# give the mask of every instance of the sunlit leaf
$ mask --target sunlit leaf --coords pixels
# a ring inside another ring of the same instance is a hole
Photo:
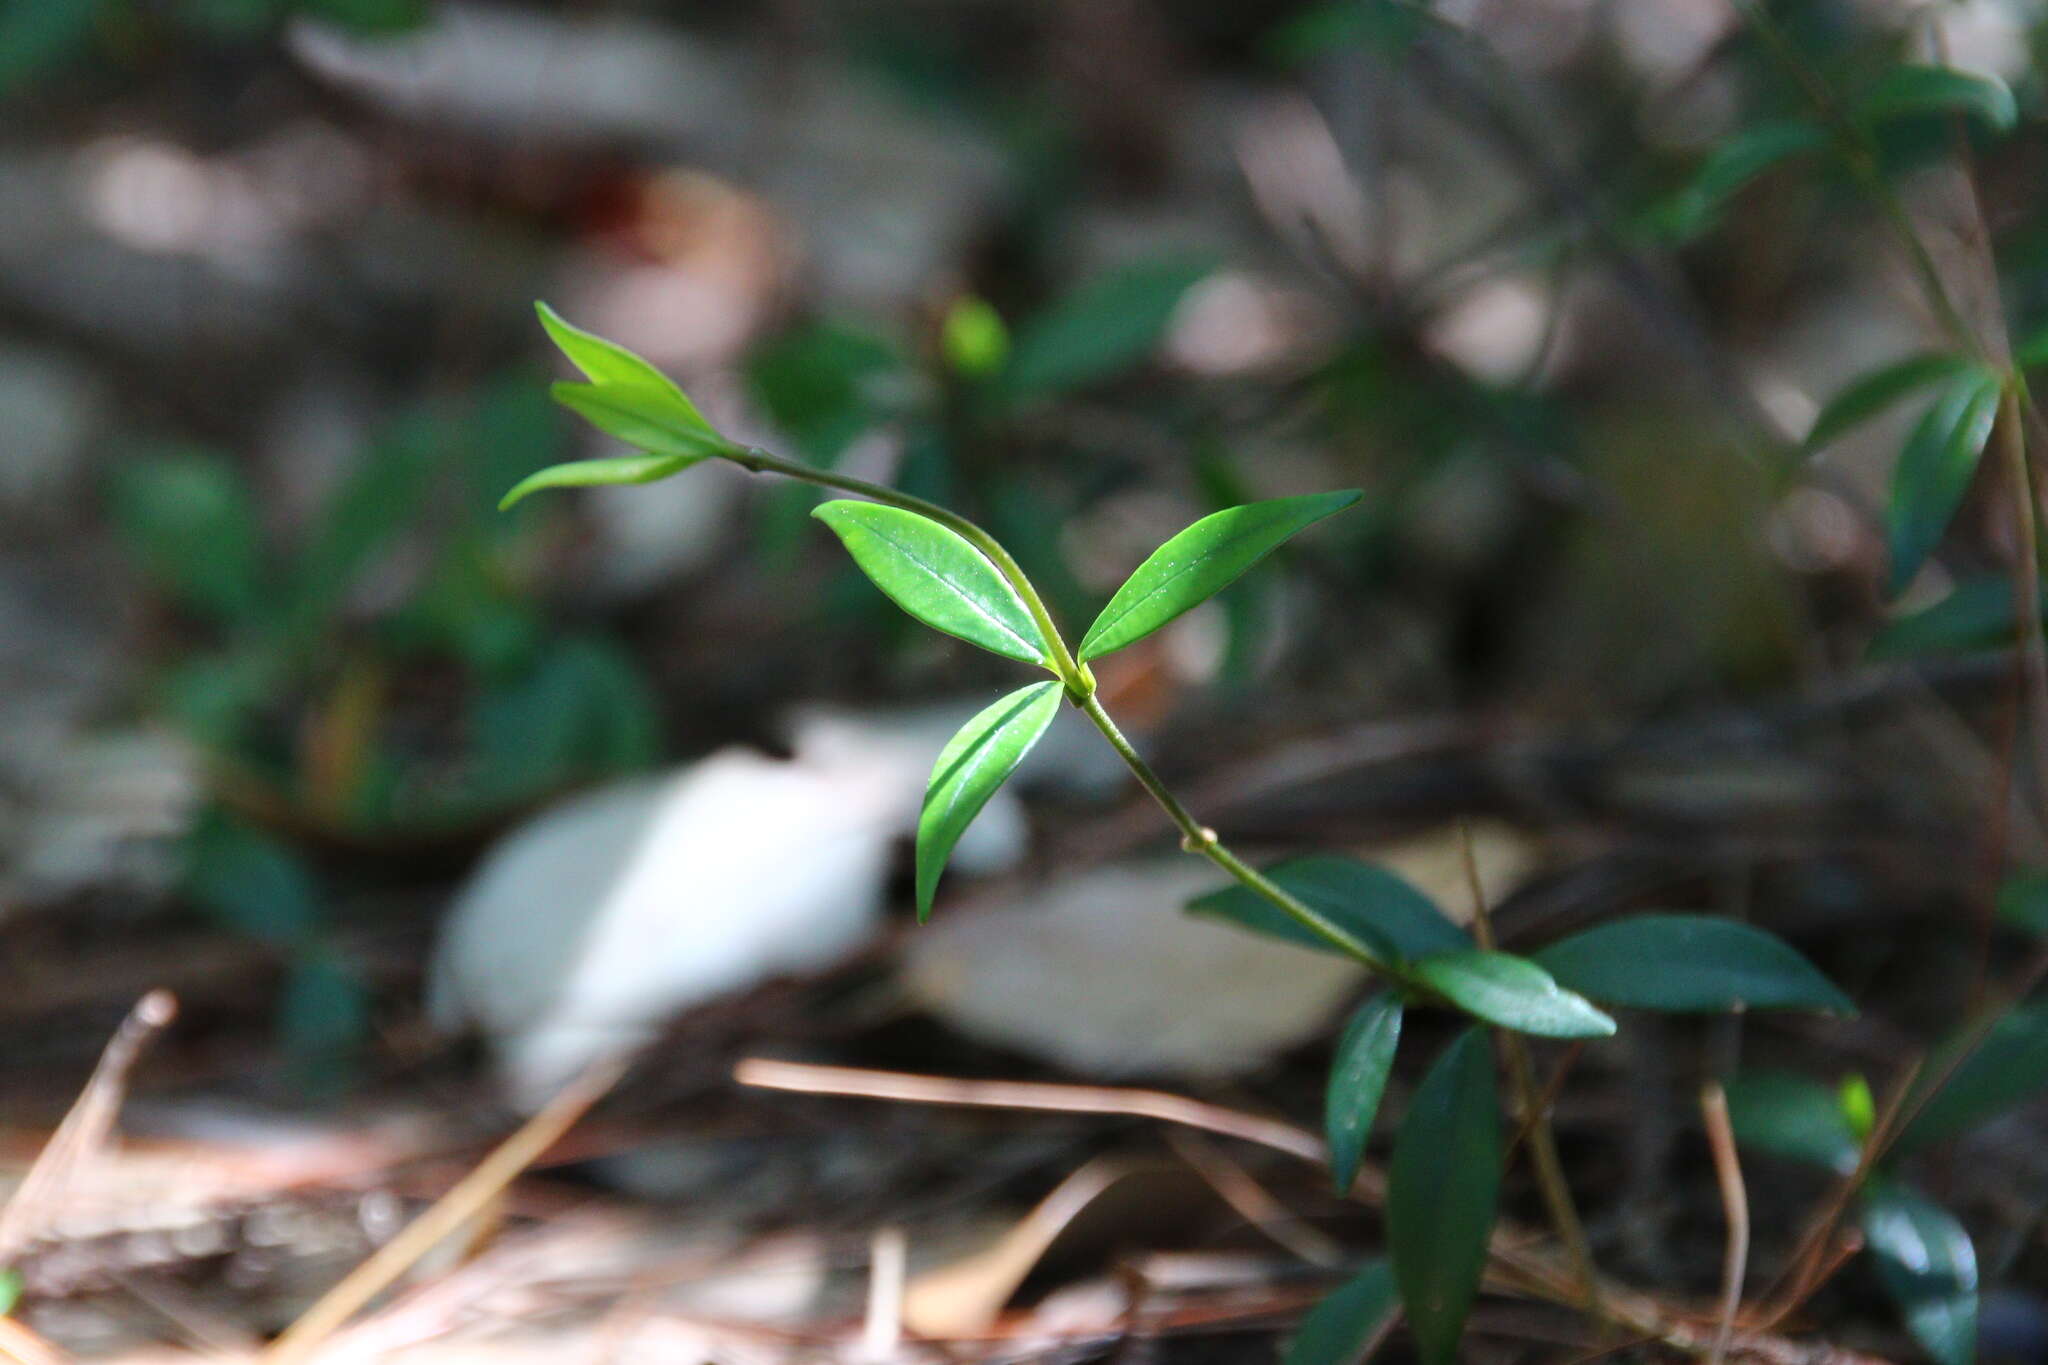
[[[680,425],[692,425],[715,438],[715,432],[686,394],[659,369],[626,348],[566,322],[545,302],[536,302],[536,310],[546,331],[565,355],[596,387],[618,387],[643,391],[650,403],[659,401]]]
[[[1968,1233],[1951,1213],[1895,1181],[1873,1181],[1862,1202],[1861,1224],[1867,1247],[1875,1260],[1880,1281],[1899,1308],[1912,1335],[1941,1365],[1971,1365],[1976,1349],[1978,1282],[1977,1260]]]
[[[1134,266],[1084,285],[1015,327],[1003,384],[1014,399],[1039,397],[1074,389],[1105,379],[1143,359],[1156,347],[1184,293],[1210,271],[1207,265],[1173,262]]]
[[[2011,89],[1993,76],[1928,65],[1895,65],[1853,105],[1852,114],[1862,122],[1873,124],[1897,117],[1931,113],[1951,113],[1977,119],[1994,131],[2007,131],[2017,123],[2018,111]]]
[[[1054,719],[1062,697],[1062,685],[1055,680],[1030,685],[1008,695],[970,719],[943,748],[933,768],[919,820],[916,843],[916,895],[920,922],[929,916],[938,882],[950,853],[977,814],[1013,772]]]
[[[1351,859],[1327,854],[1284,861],[1264,869],[1266,876],[1358,942],[1363,955],[1378,961],[1392,962],[1470,946],[1470,940],[1419,891],[1392,872]],[[1341,952],[1326,939],[1307,929],[1259,894],[1235,884],[1188,902],[1189,911],[1228,919],[1250,930],[1322,951]]]
[[[1725,1087],[1731,1123],[1739,1143],[1746,1148],[1846,1174],[1858,1166],[1862,1144],[1836,1093],[1827,1087],[1805,1077],[1777,1071],[1746,1072],[1730,1080]]]
[[[1690,236],[1707,226],[1726,202],[1749,183],[1786,159],[1821,148],[1827,140],[1823,130],[1807,121],[1785,120],[1762,123],[1742,130],[1719,142],[1704,160],[1689,183],[1657,210],[1657,219],[1666,230],[1680,237]]]
[[[553,384],[549,391],[554,400],[573,411],[610,436],[652,454],[682,457],[694,462],[728,450],[728,444],[709,428],[681,419],[667,395],[649,389],[621,384],[591,385],[563,381]]]
[[[555,488],[644,484],[670,477],[697,462],[696,458],[677,455],[637,455],[569,462],[538,471],[520,482],[501,499],[500,508],[509,508],[537,491]]]
[[[1976,368],[1976,362],[1966,356],[1943,351],[1914,354],[1857,377],[1834,395],[1821,409],[1802,444],[1808,452],[1820,450],[1863,422],[1872,419],[1912,393]]]
[[[1734,1009],[1805,1009],[1853,1015],[1854,1004],[1801,954],[1776,936],[1748,924],[1720,917],[1679,914],[1646,914],[1617,920],[1557,942],[1532,955],[1559,983],[1603,1003],[1676,1012],[1707,1012]]]
[[[945,315],[941,328],[940,349],[948,365],[955,373],[971,378],[983,377],[1001,369],[1008,357],[1010,344],[1008,330],[1000,314],[986,300],[970,295],[955,300]]]
[[[1984,1035],[1981,1043],[1964,1054],[1970,1034],[1966,1030],[1936,1049],[1921,1070],[1915,1092],[1908,1098],[1909,1112],[1918,1110],[1897,1139],[1896,1149],[1906,1153],[1952,1137],[2048,1090],[2048,1000],[2038,1000],[2009,1009]],[[1926,1093],[1939,1082],[1940,1089]]]
[[[1966,494],[1995,421],[2000,398],[1998,377],[1974,367],[1951,380],[1940,392],[1906,442],[1894,471],[1886,518],[1891,561],[1888,589],[1895,595],[1911,581],[1939,541]]]
[[[1325,1297],[1303,1318],[1283,1359],[1283,1365],[1353,1365],[1378,1331],[1399,1308],[1391,1265],[1384,1258],[1371,1261],[1354,1277]]]
[[[1326,1091],[1326,1132],[1336,1189],[1342,1195],[1354,1182],[1363,1151],[1383,1095],[1400,1036],[1403,1011],[1400,999],[1389,991],[1370,998],[1357,1010],[1342,1034],[1335,1051]]]
[[[1561,988],[1545,970],[1528,959],[1497,951],[1468,949],[1426,957],[1411,964],[1411,974],[1453,1004],[1476,1017],[1521,1032],[1550,1037],[1574,1038],[1611,1036],[1616,1030],[1615,1021],[1579,994]]]
[[[1027,607],[1012,586],[980,551],[952,530],[922,515],[880,504],[838,499],[815,508],[812,513],[838,535],[862,571],[905,611],[934,628],[1011,659],[1050,666],[1046,647]]]
[[[1425,1365],[1451,1365],[1481,1278],[1496,1210],[1502,1156],[1499,1114],[1489,1040],[1483,1031],[1474,1029],[1462,1033],[1434,1063],[1415,1093],[1393,1147],[1385,1213],[1394,1274],[1410,1325]]]
[[[1282,543],[1315,522],[1355,503],[1362,494],[1355,489],[1336,492],[1267,500],[1225,510],[1200,519],[1155,550],[1118,590],[1082,639],[1078,655],[1084,662],[1127,646],[1221,591]]]

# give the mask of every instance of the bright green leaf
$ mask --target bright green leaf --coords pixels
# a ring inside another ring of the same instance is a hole
[[[1891,559],[1889,590],[1895,595],[1910,582],[1935,547],[1967,492],[1996,417],[2001,391],[1997,377],[1975,366],[1951,380],[1940,392],[1906,442],[1894,471],[1886,518]]]
[[[658,368],[622,346],[569,324],[544,302],[536,302],[536,310],[546,331],[565,355],[596,386],[641,390],[652,400],[658,397],[683,425],[692,425],[715,438],[714,430],[683,391]]]
[[[624,384],[593,385],[562,381],[550,386],[550,396],[608,435],[653,454],[682,457],[694,462],[729,450],[729,444],[709,428],[686,420],[666,393]]]
[[[1338,1041],[1328,1081],[1326,1097],[1326,1132],[1337,1193],[1346,1194],[1352,1185],[1387,1082],[1400,1034],[1403,1012],[1400,1000],[1389,991],[1367,1000],[1353,1016]]]
[[[919,819],[916,842],[916,896],[920,922],[929,917],[936,887],[949,855],[976,815],[1014,771],[1056,716],[1063,686],[1055,680],[1030,685],[1008,695],[970,719],[943,748],[933,768]]]
[[[1950,113],[1977,118],[1995,132],[2009,131],[2017,122],[2018,110],[2011,89],[1994,77],[1932,65],[1894,65],[1853,107],[1852,115],[1870,125],[1898,117],[1931,113]]]
[[[1547,972],[1528,959],[1497,951],[1468,949],[1429,956],[1411,964],[1411,975],[1453,1004],[1476,1017],[1521,1032],[1550,1037],[1573,1038],[1611,1036],[1616,1030],[1615,1021],[1581,996],[1560,987]]]
[[[11,1268],[0,1271],[0,1317],[4,1317],[12,1313],[18,1305],[24,1288],[23,1278],[18,1271]]]
[[[1327,1295],[1303,1318],[1283,1358],[1283,1365],[1353,1365],[1399,1306],[1391,1266],[1385,1259],[1373,1259],[1357,1275]]]
[[[1426,1365],[1449,1365],[1457,1359],[1457,1346],[1480,1281],[1496,1211],[1502,1150],[1492,1054],[1485,1031],[1471,1028],[1460,1035],[1435,1062],[1416,1091],[1393,1147],[1385,1212],[1394,1273],[1413,1334]]]
[[[1118,590],[1083,638],[1077,656],[1084,662],[1132,644],[1225,588],[1281,544],[1315,522],[1355,503],[1363,495],[1355,489],[1336,492],[1268,500],[1231,508],[1200,519],[1155,550]]]
[[[1422,893],[1392,872],[1342,856],[1318,855],[1281,862],[1263,870],[1267,877],[1355,940],[1370,959],[1391,962],[1469,947],[1471,941]],[[1331,942],[1307,929],[1263,897],[1235,883],[1187,903],[1189,911],[1228,919],[1247,929],[1321,951],[1340,952]]]
[[[1861,1073],[1852,1073],[1845,1077],[1837,1089],[1837,1104],[1851,1133],[1859,1145],[1867,1142],[1876,1126],[1876,1101],[1867,1079]]]
[[[940,349],[948,365],[955,373],[971,378],[980,378],[1001,369],[1008,357],[1010,343],[1007,327],[998,311],[984,299],[969,295],[958,298],[947,311],[941,327]]]
[[[1966,356],[1945,352],[1926,352],[1912,355],[1861,375],[1837,392],[1820,410],[1802,446],[1808,452],[1820,450],[1863,422],[1870,420],[1910,394],[1976,368],[1976,362]]]
[[[1853,1003],[1796,950],[1766,931],[1727,918],[1679,914],[1646,914],[1614,921],[1550,945],[1532,957],[1563,985],[1604,1003],[1673,1012],[1710,1012],[1734,1009],[1804,1009],[1853,1015]]]
[[[1011,659],[1050,667],[1046,646],[1026,605],[994,565],[976,548],[952,530],[916,513],[876,503],[838,500],[816,507],[812,513],[838,535],[862,571],[903,610],[934,628]]]
[[[1698,168],[1690,182],[1656,211],[1663,228],[1680,237],[1691,236],[1708,225],[1720,208],[1742,188],[1774,166],[1794,156],[1821,148],[1827,137],[1819,127],[1803,121],[1785,120],[1757,124],[1719,142]]]
[[[1970,1035],[1965,1031],[1935,1050],[1919,1073],[1921,1081],[1908,1100],[1909,1112],[1917,1111],[1896,1142],[1897,1151],[1910,1152],[1961,1133],[2048,1090],[2048,1000],[2039,1000],[2010,1009],[1985,1033],[1981,1042],[1958,1061]],[[1921,1103],[1926,1086],[1942,1085]]]
[[[1784,1072],[1760,1071],[1741,1074],[1727,1083],[1726,1094],[1732,1127],[1741,1146],[1847,1175],[1860,1161],[1861,1143],[1836,1094],[1814,1080]]]
[[[1016,328],[1003,381],[1013,399],[1051,395],[1101,381],[1144,358],[1156,347],[1184,293],[1210,271],[1208,266],[1174,262],[1134,266],[1085,285],[1063,297]]]
[[[1972,1241],[1958,1220],[1946,1210],[1896,1182],[1878,1180],[1865,1193],[1860,1220],[1867,1248],[1875,1259],[1879,1279],[1900,1310],[1913,1337],[1942,1365],[1970,1365],[1975,1357],[1979,1276]]]
[[[525,478],[504,496],[500,503],[501,510],[509,508],[535,492],[553,488],[644,484],[670,477],[697,462],[691,457],[675,455],[638,455],[577,461],[551,466]]]

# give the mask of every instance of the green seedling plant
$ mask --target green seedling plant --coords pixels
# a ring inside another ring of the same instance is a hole
[[[1323,854],[1255,868],[1185,807],[1127,738],[1105,706],[1090,664],[1140,640],[1217,594],[1291,539],[1360,500],[1351,490],[1256,501],[1205,516],[1161,545],[1134,570],[1077,640],[1069,641],[1024,569],[991,534],[946,508],[895,489],[728,441],[669,378],[627,350],[573,326],[541,304],[543,326],[586,379],[555,385],[556,398],[638,453],[551,466],[518,483],[503,499],[508,508],[541,489],[654,482],[713,459],[849,495],[814,509],[872,583],[914,619],[1045,676],[1005,695],[968,720],[937,757],[915,835],[917,917],[930,915],[946,861],[969,822],[1016,769],[1064,704],[1083,713],[1178,830],[1184,850],[1213,863],[1229,883],[1189,909],[1358,962],[1379,984],[1342,1031],[1329,1081],[1326,1120],[1331,1169],[1340,1193],[1352,1189],[1409,1012],[1446,1010],[1470,1022],[1428,1067],[1394,1139],[1385,1204],[1389,1255],[1340,1288],[1305,1322],[1292,1356],[1301,1365],[1340,1360],[1399,1308],[1429,1365],[1452,1362],[1488,1259],[1508,1141],[1491,1032],[1498,1035],[1547,1204],[1577,1268],[1569,1299],[1607,1314],[1520,1038],[1591,1040],[1613,1035],[1617,1022],[1604,1006],[1706,1014],[1746,1008],[1851,1012],[1851,1001],[1788,944],[1748,924],[1689,914],[1646,914],[1610,922],[1525,956],[1495,948],[1483,911],[1470,935],[1404,880],[1361,861]]]

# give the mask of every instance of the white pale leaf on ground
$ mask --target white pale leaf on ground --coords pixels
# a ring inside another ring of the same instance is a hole
[[[1218,885],[1221,874],[1204,862],[1177,859],[1124,863],[1058,880],[1027,900],[999,910],[943,916],[908,939],[907,990],[920,1005],[969,1037],[1025,1053],[1088,1076],[1220,1078],[1251,1072],[1275,1054],[1327,1029],[1340,1006],[1363,980],[1362,969],[1347,961],[1183,914],[1183,902]]]
[[[620,782],[572,799],[511,832],[487,855],[451,909],[430,975],[430,1005],[437,1024],[449,1030],[475,1027],[492,1043],[513,1101],[535,1105],[597,1055],[647,1042],[666,1020],[689,1008],[780,976],[819,969],[863,946],[878,927],[892,853],[914,825],[934,747],[913,717],[819,714],[797,723],[790,760],[731,747],[672,774]],[[963,843],[972,870],[999,871],[1021,858],[1027,830],[1015,798],[991,805]]]

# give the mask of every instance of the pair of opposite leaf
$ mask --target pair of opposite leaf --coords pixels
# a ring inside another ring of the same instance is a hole
[[[916,839],[918,915],[928,917],[943,865],[968,825],[1048,728],[1071,680],[1061,673],[1065,648],[1026,600],[1028,585],[1016,582],[964,536],[928,516],[888,504],[838,499],[812,513],[837,534],[860,569],[906,612],[932,627],[999,655],[1062,675],[1012,692],[967,722],[941,752],[930,779]],[[646,452],[641,455],[566,463],[537,472],[505,495],[506,507],[543,488],[644,483],[669,477],[707,458],[738,456],[742,451],[717,433],[678,386],[633,352],[566,322],[543,303],[536,306],[548,334],[590,382],[553,384],[552,396],[606,433]],[[1136,642],[1225,588],[1294,534],[1359,500],[1360,491],[1344,491],[1254,502],[1206,516],[1161,545],[1124,583],[1085,634],[1073,658],[1078,666]]]

